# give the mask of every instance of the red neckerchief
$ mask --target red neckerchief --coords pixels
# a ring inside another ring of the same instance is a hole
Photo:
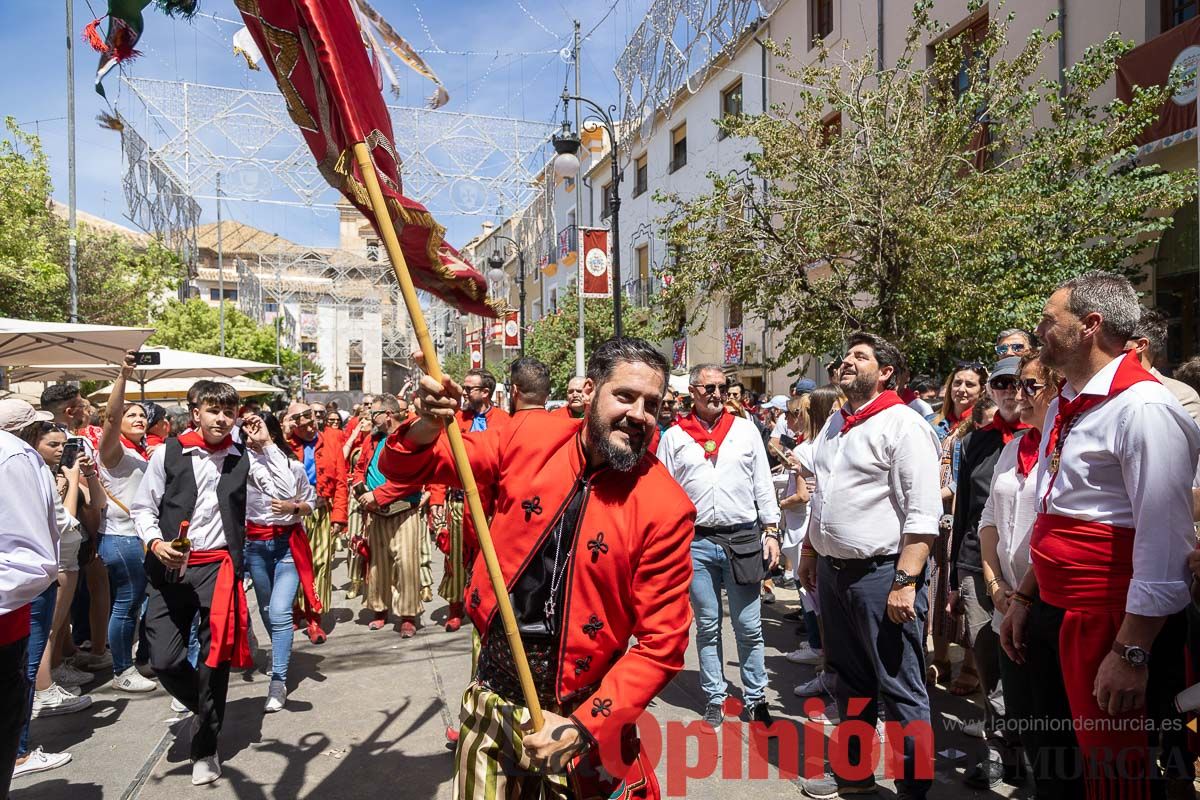
[[[165,438],[154,435],[148,434],[145,439],[145,444],[147,449],[158,447],[165,443]]]
[[[1022,477],[1027,477],[1036,465],[1038,458],[1038,450],[1042,437],[1041,430],[1032,426],[1020,439],[1017,452],[1017,472]]]
[[[716,459],[720,446],[733,424],[734,415],[724,410],[711,431],[707,430],[697,417],[692,413],[678,419],[677,425],[704,449],[706,459]]]
[[[209,445],[204,439],[202,435],[199,431],[192,429],[180,435],[179,438],[180,444],[185,448],[189,448],[198,447],[210,453],[216,452],[232,446],[233,442],[231,434],[227,434],[225,438],[215,445]]]
[[[996,430],[1000,432],[1002,438],[1003,444],[1007,445],[1015,436],[1016,432],[1032,427],[1018,420],[1014,423],[1010,423],[1004,419],[998,409],[994,414],[992,421],[980,430]]]
[[[849,430],[873,416],[891,407],[905,404],[894,390],[886,390],[879,395],[856,413],[848,413],[845,408],[841,409],[844,421],[839,435],[845,435]]]
[[[141,443],[136,443],[122,434],[120,437],[121,444],[128,449],[133,450],[139,454],[143,459],[148,460],[149,458],[149,452],[146,446]]]
[[[899,395],[906,405],[919,398],[918,393],[913,389],[909,387],[905,387],[904,389],[900,390]]]
[[[1081,393],[1068,402],[1062,395],[1062,386],[1059,387],[1059,403],[1052,429],[1046,441],[1045,455],[1051,455],[1058,447],[1060,438],[1077,417],[1136,384],[1145,381],[1159,381],[1143,367],[1135,350],[1128,350],[1119,364],[1108,393],[1104,395]]]
[[[961,415],[955,414],[952,401],[950,401],[950,408],[946,414],[945,419],[951,429],[957,427],[961,420],[970,416],[973,410],[973,405],[967,407]]]

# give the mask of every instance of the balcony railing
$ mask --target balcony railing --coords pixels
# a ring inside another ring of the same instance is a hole
[[[656,300],[661,293],[662,289],[661,281],[655,277],[641,278],[623,282],[623,293],[628,303],[634,307],[648,307]]]

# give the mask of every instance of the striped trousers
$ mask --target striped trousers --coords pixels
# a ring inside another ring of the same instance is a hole
[[[370,556],[364,598],[364,606],[375,612],[390,611],[398,616],[417,617],[423,612],[420,575],[421,559],[421,540],[426,539],[423,515],[418,507],[390,516],[370,515],[366,529],[370,551]]]
[[[347,599],[352,599],[363,595],[365,568],[362,557],[358,553],[352,551],[348,552],[348,562],[350,581],[346,594]],[[347,529],[348,535],[351,539],[364,535],[364,527],[365,517],[359,508],[357,498],[351,498]]]
[[[464,562],[463,539],[464,501],[455,500],[448,497],[445,502],[446,522],[450,535],[450,552],[445,558],[445,571],[438,589],[439,596],[451,603],[459,603],[463,602],[467,580]]]
[[[313,557],[315,593],[326,612],[332,607],[332,579],[333,541],[329,508],[316,509],[306,525]]]

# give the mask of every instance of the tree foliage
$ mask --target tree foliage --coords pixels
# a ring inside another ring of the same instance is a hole
[[[931,0],[917,1],[902,54],[894,67],[878,70],[874,52],[857,59],[824,50],[811,66],[794,67],[787,46],[773,45],[788,81],[804,85],[792,109],[722,121],[729,134],[755,140],[758,151],[748,155],[748,176],[711,174],[712,190],[697,198],[659,197],[672,205],[662,223],[678,255],[665,301],[667,316],[698,325],[705,310],[696,297],[727,295],[783,333],[784,345],[773,360],[777,366],[805,353],[836,352],[848,331],[869,328],[898,343],[918,368],[934,368],[959,355],[982,355],[997,330],[1034,325],[1044,300],[1059,282],[1093,268],[1135,274],[1129,263],[1172,222],[1169,214],[1194,193],[1194,171],[1165,172],[1134,160],[1136,136],[1155,118],[1171,87],[1140,88],[1130,103],[1114,101],[1100,108],[1093,98],[1114,76],[1116,60],[1132,47],[1114,34],[1086,50],[1060,84],[1036,77],[1057,45],[1058,33],[1035,29],[1022,44],[1008,42],[1012,15],[996,2],[983,39],[967,44],[962,37],[940,41],[928,67],[922,67],[927,44],[946,30],[930,16]]]
[[[553,398],[565,397],[567,383],[575,373],[575,341],[578,335],[578,296],[573,286],[560,293],[558,311],[543,317],[532,325],[526,336],[526,354],[540,360],[550,368]],[[590,354],[604,341],[613,335],[613,308],[611,298],[585,300],[585,352]],[[622,310],[623,335],[654,340],[656,328],[647,309],[624,304]]]

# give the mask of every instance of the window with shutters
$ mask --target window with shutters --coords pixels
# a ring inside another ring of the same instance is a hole
[[[687,128],[685,122],[671,131],[671,157],[669,165],[669,172],[673,173],[687,164]]]
[[[634,169],[635,169],[634,186],[632,196],[636,197],[646,192],[648,185],[648,169],[647,154],[643,154],[635,160]]]

